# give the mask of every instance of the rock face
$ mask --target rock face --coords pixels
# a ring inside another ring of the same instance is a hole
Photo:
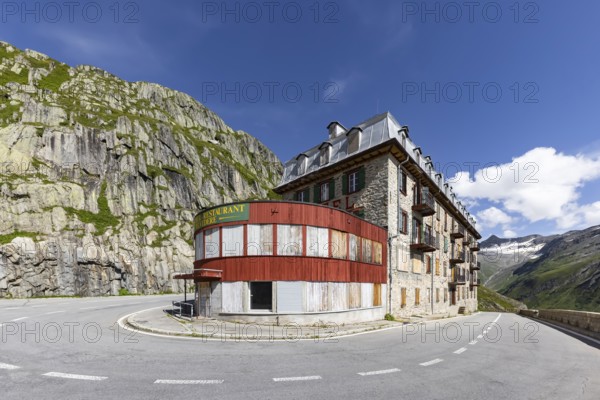
[[[124,290],[134,293],[155,293],[181,290],[184,284],[171,278],[174,273],[191,271],[193,266],[192,227],[194,214],[201,208],[224,202],[271,197],[282,171],[281,163],[273,153],[256,139],[244,132],[232,130],[215,114],[186,94],[151,83],[124,81],[106,72],[90,66],[70,67],[34,51],[22,51],[0,41],[0,297],[19,297],[61,295],[109,295]]]

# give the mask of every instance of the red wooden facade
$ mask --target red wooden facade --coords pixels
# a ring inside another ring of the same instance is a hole
[[[277,235],[275,229],[273,233],[273,255],[249,256],[245,245],[242,256],[209,258],[196,261],[194,265],[194,277],[196,281],[206,280],[204,270],[222,271],[220,281],[301,281],[387,283],[387,230],[341,210],[315,204],[277,201],[258,201],[246,203],[250,206],[248,220],[215,224],[202,228],[207,229],[231,225],[264,224],[286,224],[303,226],[303,236],[306,237],[306,226],[332,229],[365,238],[381,244],[382,250],[381,264],[333,258],[321,257],[306,256],[306,240],[302,241],[303,245],[302,256],[289,256],[277,255]],[[246,229],[244,229],[244,241],[246,241]],[[197,230],[194,236],[201,231]]]

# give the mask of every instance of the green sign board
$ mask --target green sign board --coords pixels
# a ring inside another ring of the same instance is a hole
[[[241,203],[239,204],[226,205],[213,208],[197,215],[194,222],[195,230],[198,230],[211,225],[228,222],[241,221],[245,221],[249,219],[249,203]]]

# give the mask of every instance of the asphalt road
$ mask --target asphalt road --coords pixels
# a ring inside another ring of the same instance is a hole
[[[0,305],[0,395],[2,399],[96,399],[219,398],[354,399],[383,398],[466,399],[600,399],[600,350],[584,341],[548,326],[511,314],[486,313],[331,340],[316,340],[292,342],[204,341],[200,339],[164,338],[125,331],[116,322],[129,313],[153,307],[166,306],[182,296],[137,296],[129,297],[73,299],[1,300]]]

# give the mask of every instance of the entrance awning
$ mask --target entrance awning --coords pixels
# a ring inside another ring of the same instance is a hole
[[[185,280],[192,279],[197,282],[214,281],[220,281],[222,277],[222,270],[219,270],[202,268],[193,271],[192,273],[182,274],[177,274],[173,276],[173,279],[183,279]]]

